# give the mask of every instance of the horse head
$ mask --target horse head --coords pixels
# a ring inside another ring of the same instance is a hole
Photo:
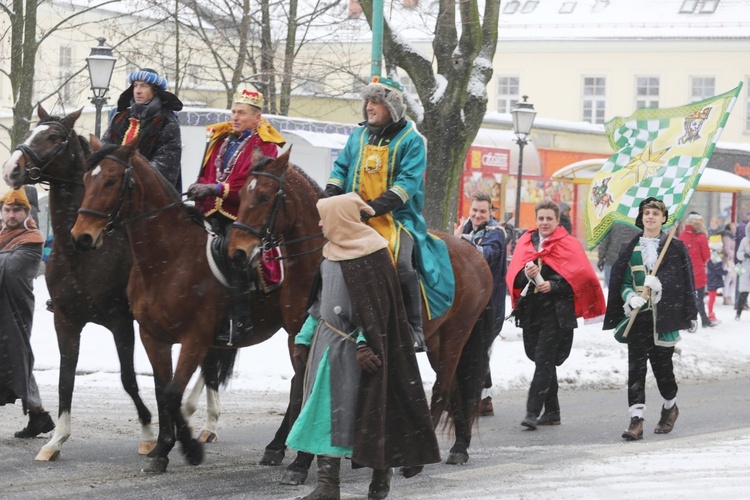
[[[67,178],[66,172],[60,171],[67,164],[67,160],[76,158],[73,152],[77,146],[77,136],[73,130],[74,125],[81,113],[81,109],[60,118],[49,115],[40,103],[38,110],[39,123],[29,133],[23,143],[17,146],[3,166],[3,176],[6,183],[13,188],[17,188],[24,184],[31,184],[51,179],[62,179]]]
[[[135,184],[131,162],[138,153],[138,140],[132,141],[125,146],[103,145],[92,135],[91,142],[95,152],[88,162],[88,169],[83,179],[85,190],[84,198],[75,224],[71,230],[71,235],[76,246],[80,250],[98,249],[102,244],[107,233],[111,233],[115,226],[120,223],[126,199],[131,195]]]
[[[244,267],[257,257],[262,248],[278,240],[284,229],[285,222],[279,218],[281,210],[285,208],[285,199],[284,186],[286,173],[289,168],[290,149],[278,158],[272,159],[254,155],[253,160],[254,165],[240,193],[240,204],[229,242],[228,253],[235,265]]]

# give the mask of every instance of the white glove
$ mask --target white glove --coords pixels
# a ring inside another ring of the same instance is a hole
[[[650,288],[652,292],[656,294],[660,294],[662,290],[662,285],[660,281],[656,276],[652,275],[648,275],[645,279],[644,284],[645,286]]]
[[[633,310],[641,308],[642,306],[646,304],[647,300],[644,298],[636,294],[635,294],[629,298],[627,302],[631,309]]]

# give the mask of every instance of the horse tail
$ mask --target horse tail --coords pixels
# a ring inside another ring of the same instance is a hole
[[[219,386],[225,386],[233,372],[233,368],[235,363],[238,349],[228,349],[210,348],[201,367],[203,372],[206,385],[210,388],[218,391]]]
[[[463,349],[457,367],[456,378],[461,396],[461,405],[470,430],[478,412],[478,408],[482,392],[489,373],[490,348],[494,340],[495,312],[490,302],[485,308],[477,320]]]

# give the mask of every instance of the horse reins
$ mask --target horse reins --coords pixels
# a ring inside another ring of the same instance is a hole
[[[276,193],[269,215],[259,230],[241,222],[237,221],[233,222],[232,227],[245,231],[255,236],[261,240],[263,250],[266,251],[274,247],[282,247],[312,239],[324,237],[322,232],[290,240],[282,240],[276,237],[276,233],[278,217],[280,211],[283,205],[286,212],[286,196],[284,192],[284,186],[285,180],[284,175],[280,177],[269,173],[256,171],[249,174],[250,175],[265,177],[272,179],[279,183],[279,188]],[[320,246],[313,249],[298,253],[289,255],[284,255],[277,257],[270,257],[269,260],[282,260],[315,252],[321,249],[324,246]]]

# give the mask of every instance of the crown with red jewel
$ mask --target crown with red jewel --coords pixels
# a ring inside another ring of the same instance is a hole
[[[261,109],[263,108],[264,100],[263,94],[259,92],[245,89],[234,94],[233,101],[235,103],[247,104]]]

